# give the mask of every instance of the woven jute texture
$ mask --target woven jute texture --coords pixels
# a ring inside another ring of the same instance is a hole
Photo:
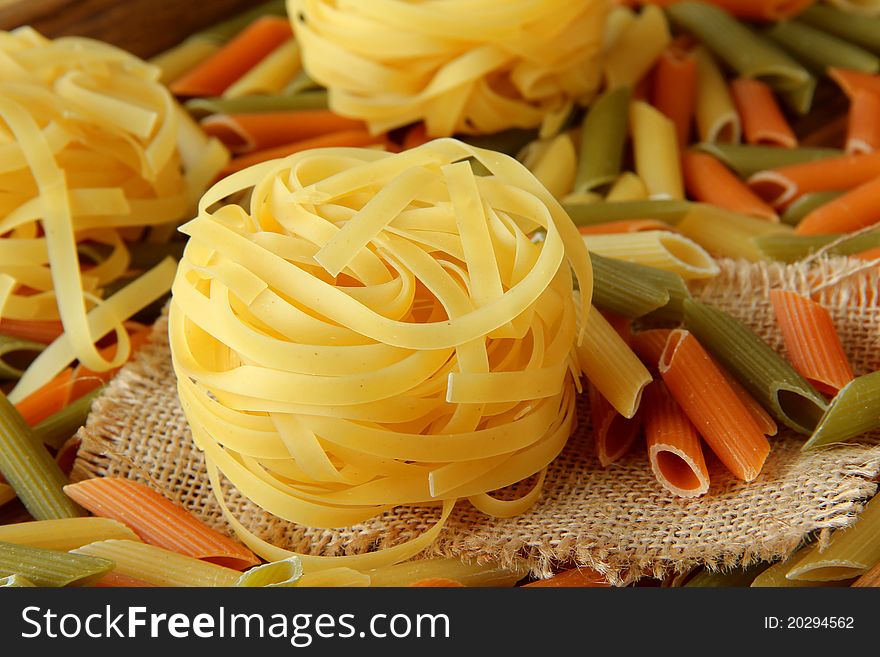
[[[655,483],[642,444],[622,461],[604,470],[595,458],[587,410],[582,402],[579,428],[549,470],[541,500],[525,514],[511,519],[492,519],[460,500],[441,536],[426,553],[527,566],[535,576],[546,576],[560,563],[590,566],[606,574],[614,584],[624,584],[643,576],[665,577],[698,565],[722,568],[788,555],[809,532],[824,534],[854,522],[867,498],[874,494],[880,465],[880,435],[869,436],[855,444],[801,453],[802,437],[783,431],[772,442],[772,452],[759,478],[747,485],[734,479],[713,459],[710,464],[711,486],[708,495],[692,501],[673,498]],[[98,476],[121,476],[140,480],[183,504],[211,526],[229,531],[208,482],[202,454],[194,445],[177,398],[166,333],[167,322],[164,317],[157,322],[149,345],[119,374],[95,403],[86,426],[79,432],[83,442],[73,472],[74,480]],[[830,311],[857,375],[880,368],[880,278],[877,266],[866,272],[853,272],[859,262],[836,257],[806,265],[758,264],[722,260],[722,275],[693,289],[694,295],[725,310],[749,324],[776,349],[784,351],[768,299],[769,289],[782,288],[805,292],[820,290],[817,297]],[[232,490],[227,490],[231,508],[245,526],[276,545],[311,554],[335,555],[359,553],[400,543],[427,529],[439,515],[436,507],[403,507],[365,524],[339,530],[311,530],[270,516]],[[525,490],[533,482],[524,482],[509,493]]]

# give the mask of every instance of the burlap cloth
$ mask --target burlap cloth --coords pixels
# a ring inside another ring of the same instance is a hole
[[[788,555],[809,532],[824,532],[853,523],[866,498],[874,494],[880,465],[880,436],[874,435],[854,444],[801,453],[803,438],[783,430],[772,442],[772,451],[760,477],[747,485],[735,480],[713,461],[709,494],[696,500],[675,499],[658,486],[651,473],[643,444],[614,466],[603,470],[595,457],[586,407],[580,406],[580,427],[550,468],[541,500],[527,513],[511,519],[490,519],[461,500],[441,535],[426,554],[525,565],[537,576],[546,576],[556,564],[572,562],[601,570],[617,585],[645,576],[665,577],[698,565],[720,568]],[[151,342],[113,381],[95,404],[86,425],[79,434],[83,441],[73,472],[73,480],[97,476],[125,476],[145,482],[181,503],[213,527],[229,531],[208,483],[202,453],[195,448],[177,400],[164,316],[156,323]],[[751,264],[722,261],[722,275],[693,289],[695,295],[740,317],[779,350],[783,349],[768,300],[768,291],[775,286],[803,292],[820,289],[818,299],[828,306],[857,375],[880,368],[880,278],[877,267],[851,276],[859,261],[836,258],[807,265]],[[249,529],[275,544],[302,552],[329,555],[358,553],[401,542],[428,528],[438,516],[435,507],[400,508],[366,524],[335,531],[310,530],[269,516],[231,490],[231,508]]]

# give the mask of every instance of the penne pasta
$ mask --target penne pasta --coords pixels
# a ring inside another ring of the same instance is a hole
[[[112,565],[113,572],[123,576],[132,577],[156,586],[171,587],[233,587],[242,575],[238,571],[180,554],[155,546],[128,540],[104,540],[85,545],[66,554],[93,556]]]
[[[659,54],[665,49],[671,40],[668,23],[663,11],[653,5],[643,8],[633,21],[623,28],[611,47],[604,54],[603,73],[607,88],[614,89],[621,86],[634,87],[650,70]]]
[[[107,559],[8,543],[0,542],[0,576],[20,575],[37,587],[61,587],[70,585],[85,586],[93,583],[115,567],[113,562]]]
[[[755,243],[768,257],[785,262],[795,262],[811,256],[821,250],[832,255],[854,255],[880,246],[880,229],[856,235],[841,242],[841,238],[846,236],[840,234],[822,235],[794,235],[790,234],[766,235],[755,238]]]
[[[236,587],[264,587],[268,588],[281,587],[294,587],[304,574],[300,557],[294,556],[286,559],[256,566],[244,572],[235,584]]]
[[[745,140],[751,145],[768,145],[792,148],[797,147],[797,140],[776,101],[773,92],[768,85],[758,80],[739,77],[730,83],[731,94],[741,121]]]
[[[844,442],[857,437],[865,433],[880,428],[880,370],[855,378],[843,387],[832,400],[808,441],[804,446],[804,451],[825,445]]]
[[[823,30],[795,20],[778,22],[769,28],[765,34],[787,51],[797,60],[819,75],[823,75],[828,67],[841,67],[875,74],[880,68],[880,60],[873,54],[847,41],[829,34]]]
[[[161,72],[159,80],[162,84],[168,85],[212,56],[223,46],[213,39],[198,35],[193,35],[177,45],[151,58],[149,63],[159,68]]]
[[[593,269],[593,291],[592,302],[597,308],[610,311],[629,318],[640,317],[669,304],[670,296],[666,287],[655,279],[650,278],[651,273],[658,270],[627,262],[601,256],[592,252],[590,256]]]
[[[128,526],[145,542],[188,556],[209,561],[235,569],[242,569],[259,563],[259,559],[247,548],[207,526],[186,510],[147,486],[132,480],[118,477],[99,477],[85,480],[65,487],[67,495],[94,514],[106,518],[112,518]]]
[[[642,331],[633,334],[628,341],[632,349],[649,369],[652,372],[657,372],[660,359],[672,329],[659,328]]]
[[[682,167],[685,184],[689,196],[694,200],[711,204],[735,212],[753,216],[772,221],[778,221],[778,214],[717,159],[707,154],[696,151],[686,151],[682,157]]]
[[[633,201],[644,200],[648,200],[648,191],[645,186],[643,181],[633,172],[625,172],[617,178],[605,198],[607,202]]]
[[[798,561],[802,559],[815,548],[815,544],[811,544],[800,549],[789,557],[772,565],[756,577],[752,582],[750,586],[756,588],[761,588],[772,587],[776,588],[783,587],[787,588],[798,587],[810,587],[825,586],[828,584],[821,582],[812,582],[804,580],[790,580],[786,578],[786,574],[792,567]]]
[[[880,563],[879,563],[862,575],[850,586],[854,587],[868,587],[875,588],[880,587]]]
[[[780,219],[784,223],[788,225],[795,226],[811,211],[840,196],[843,192],[835,191],[828,192],[818,192],[802,195],[790,203],[785,209]]]
[[[698,70],[697,58],[692,52],[673,41],[661,54],[655,65],[652,104],[672,122],[675,127],[679,151],[683,152],[690,140],[691,126],[696,111]]]
[[[880,95],[864,89],[859,89],[852,95],[849,109],[845,149],[848,154],[866,154],[871,153],[880,148]]]
[[[647,230],[670,230],[670,226],[662,221],[651,219],[634,219],[632,220],[624,220],[589,226],[585,226],[579,227],[579,231],[582,235],[597,234],[611,234],[637,232]]]
[[[35,585],[25,578],[20,575],[15,574],[0,578],[0,588],[9,587],[7,588],[28,587],[34,587]]]
[[[0,507],[7,503],[13,500],[17,497],[13,488],[6,483],[0,482]]]
[[[484,564],[468,563],[458,558],[432,558],[434,559],[413,560],[372,570],[366,571],[370,578],[372,587],[399,587],[410,586],[420,581],[435,578],[451,579],[467,587],[510,587],[526,576],[527,570],[521,566],[505,568],[494,562],[489,562]]]
[[[880,210],[875,202],[880,191],[880,175],[874,178],[857,186],[838,197],[809,212],[795,227],[795,232],[800,235],[810,235],[854,232],[880,222]]]
[[[708,492],[710,481],[698,432],[671,394],[662,380],[655,380],[646,389],[640,413],[644,427],[650,465],[656,479],[663,487],[674,495],[688,498],[700,496]]]
[[[697,47],[692,51],[697,63],[697,89],[695,103],[695,114],[697,130],[701,141],[707,143],[739,143],[741,134],[741,122],[723,74],[713,56],[704,47]]]
[[[227,88],[222,94],[222,98],[235,98],[261,94],[272,94],[281,92],[293,79],[301,69],[301,61],[299,43],[291,37],[272,51]]]
[[[578,360],[585,375],[595,386],[600,394],[625,418],[634,417],[639,405],[643,389],[652,379],[651,375],[617,332],[595,307],[592,307],[585,321],[584,341],[577,347]]]
[[[636,173],[644,184],[651,199],[683,199],[684,195],[676,131],[674,124],[659,111],[646,102],[636,101],[630,105],[630,127],[632,138]]]
[[[815,192],[848,190],[871,181],[880,175],[880,152],[867,155],[841,155],[836,157],[784,166],[755,173],[748,178],[748,183],[756,193],[775,207],[784,206],[804,194]]]
[[[719,309],[691,300],[685,300],[684,305],[684,324],[700,342],[738,382],[742,384],[761,405],[776,419],[799,433],[811,434],[828,404],[816,390],[767,344],[745,326]]]
[[[820,582],[847,580],[864,574],[880,562],[880,543],[877,539],[878,523],[880,523],[880,498],[874,498],[867,502],[857,520],[852,526],[836,530],[825,549],[814,548],[794,564],[786,574],[786,579]]]
[[[610,585],[605,577],[600,573],[592,569],[579,567],[561,572],[546,579],[537,580],[523,585],[525,587],[552,587],[556,588],[563,587],[610,587]]]
[[[59,411],[38,423],[33,428],[33,432],[38,441],[55,449],[60,449],[63,444],[75,434],[79,428],[85,424],[93,402],[103,391],[104,387],[99,387],[72,402]]]
[[[674,224],[681,220],[688,212],[692,204],[685,201],[671,200],[646,200],[644,201],[598,202],[586,204],[564,203],[564,208],[574,223],[579,226],[590,226],[617,221],[633,219],[652,219]]]
[[[876,54],[880,54],[880,19],[873,17],[868,17],[850,13],[826,5],[814,4],[798,15],[798,21],[808,24],[825,32],[837,36],[845,41],[856,45]]]
[[[46,345],[33,341],[0,334],[0,380],[16,380],[21,377],[28,363],[32,361],[34,357],[45,349]]]
[[[761,79],[794,104],[793,110],[804,114],[809,108],[812,92],[805,98],[787,95],[809,89],[815,85],[815,78],[801,65],[773,42],[757,34],[718,7],[708,4],[687,1],[673,4],[667,9],[667,13],[675,24],[697,37],[723,61],[743,77]]]
[[[770,449],[769,443],[755,422],[750,412],[742,403],[725,378],[693,334],[686,330],[676,329],[671,332],[659,362],[659,371],[672,396],[718,457],[733,475],[745,481],[751,481],[759,475]]]
[[[669,231],[642,231],[644,232],[603,235],[585,235],[584,239],[590,251],[609,258],[614,258],[640,264],[675,273],[687,280],[713,277],[719,273],[720,269],[712,257],[698,244],[685,236]]]
[[[641,424],[638,414],[631,418],[624,417],[605,399],[592,382],[588,382],[587,386],[592,424],[592,432],[597,456],[600,463],[603,467],[607,467],[617,461],[628,453],[639,436]]]
[[[832,397],[855,377],[830,315],[825,308],[813,300],[793,292],[775,289],[770,291],[770,300],[774,309],[776,320],[782,333],[788,358],[796,370],[819,391]]]
[[[561,133],[552,139],[537,161],[530,169],[535,176],[558,200],[570,192],[574,184],[577,165],[577,155],[571,137],[566,133]]]
[[[371,584],[371,579],[368,574],[346,567],[335,567],[304,574],[294,586],[301,587],[369,587]]]
[[[111,571],[102,577],[94,583],[94,587],[109,588],[151,588],[156,586],[134,577],[124,575]]]
[[[797,15],[814,0],[703,0],[723,9],[730,14],[739,18],[756,21],[780,21]],[[666,7],[679,0],[638,0],[643,4],[655,4]]]
[[[574,186],[574,193],[583,193],[601,188],[613,182],[620,174],[628,128],[628,110],[631,93],[629,86],[620,86],[604,93],[593,103],[585,115],[581,126],[579,154]]]
[[[292,95],[266,95],[252,96],[230,99],[217,97],[201,98],[193,98],[185,102],[184,106],[194,118],[199,119],[215,114],[234,114],[315,110],[326,110],[328,106],[328,98],[326,90],[317,90],[304,92]]]
[[[708,153],[717,158],[742,178],[747,178],[756,173],[781,167],[833,158],[844,154],[841,150],[829,148],[808,148],[804,147],[790,149],[771,146],[756,146],[737,144],[702,143],[693,147],[697,150]]]
[[[828,0],[828,3],[837,7],[849,13],[866,17],[875,17],[880,15],[880,4],[875,0]]]
[[[67,482],[66,477],[52,457],[35,436],[20,414],[4,395],[0,392],[0,473],[11,486],[30,514],[37,520],[44,520],[82,516],[83,510],[63,494],[62,488]]]
[[[758,261],[764,259],[764,255],[754,242],[759,236],[780,234],[789,235],[794,232],[789,226],[725,210],[709,204],[695,204],[690,212],[677,226],[678,231],[701,245],[713,254],[730,258],[740,258],[752,261]]]
[[[78,517],[53,520],[46,520],[0,525],[0,541],[7,543],[60,551],[68,551],[96,541],[111,539],[139,540],[138,536],[130,529],[121,523],[107,518]]]

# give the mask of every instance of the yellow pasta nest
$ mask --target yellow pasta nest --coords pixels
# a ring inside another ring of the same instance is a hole
[[[538,498],[544,469],[561,451],[575,424],[575,385],[580,372],[574,352],[577,336],[572,269],[577,277],[583,306],[589,308],[593,280],[588,255],[573,223],[548,191],[516,159],[443,138],[399,154],[356,148],[316,149],[253,167],[217,183],[201,200],[199,216],[181,228],[190,238],[174,284],[170,317],[170,338],[180,397],[197,445],[205,452],[214,491],[240,537],[261,555],[274,560],[291,554],[251,535],[226,508],[219,481],[220,471],[245,496],[275,516],[314,528],[344,527],[367,520],[399,505],[442,504],[442,518],[430,531],[389,551],[351,558],[361,567],[408,558],[434,540],[457,499],[465,498],[488,515],[506,516],[520,513]],[[534,476],[539,475],[531,492],[516,500],[499,500],[488,493]],[[219,202],[242,192],[249,194],[249,208]],[[546,233],[543,240],[529,239],[536,229]]]
[[[228,156],[219,142],[208,140],[188,118],[158,81],[159,71],[120,49],[89,39],[68,37],[50,41],[28,27],[0,34],[0,317],[16,320],[62,320],[66,334],[44,352],[27,371],[11,396],[16,401],[49,380],[75,358],[93,370],[102,371],[122,363],[128,356],[129,344],[122,322],[146,303],[169,290],[174,271],[173,263],[166,263],[134,294],[130,293],[112,303],[105,303],[105,289],[127,273],[131,257],[125,240],[138,238],[143,227],[170,224],[169,236],[175,223],[187,217]],[[94,342],[115,328],[120,341],[115,357],[110,362],[96,350]]]
[[[313,79],[329,89],[330,107],[339,114],[365,120],[373,131],[381,132],[424,119],[429,136],[440,137],[457,133],[486,134],[511,127],[536,127],[549,112],[559,111],[571,102],[589,102],[601,82],[599,57],[605,22],[611,3],[607,0],[377,0],[341,3],[334,0],[288,0],[288,12],[301,47],[304,68]]]

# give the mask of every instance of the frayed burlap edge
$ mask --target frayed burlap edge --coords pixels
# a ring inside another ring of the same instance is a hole
[[[875,493],[880,457],[877,436],[866,437],[863,443],[801,453],[803,438],[784,431],[777,437],[762,476],[748,485],[735,480],[713,462],[710,494],[698,500],[673,499],[654,483],[642,448],[607,469],[600,468],[594,456],[584,402],[579,409],[582,424],[550,469],[541,501],[519,518],[492,520],[460,500],[441,536],[423,556],[455,556],[479,562],[496,561],[507,567],[526,567],[534,576],[546,576],[562,563],[588,566],[606,574],[613,584],[625,584],[645,576],[664,578],[700,565],[719,570],[789,555],[809,533],[818,532],[824,540],[833,529],[848,526],[857,518],[865,500]],[[123,476],[141,480],[187,507],[213,527],[229,531],[207,482],[202,455],[193,444],[177,399],[163,318],[158,321],[150,343],[114,380],[95,403],[86,426],[78,433],[83,442],[73,471],[73,480],[96,476]],[[806,293],[821,288],[817,298],[829,309],[857,374],[877,369],[880,350],[880,312],[877,270],[855,273],[860,263],[839,258],[821,260],[808,266],[723,261],[720,277],[694,286],[694,294],[745,320],[775,348],[784,350],[766,296],[774,286]],[[325,555],[355,554],[396,544],[423,532],[437,518],[437,509],[402,507],[368,523],[341,530],[319,531],[293,525],[268,515],[229,489],[229,503],[239,520],[264,539],[292,550]]]

